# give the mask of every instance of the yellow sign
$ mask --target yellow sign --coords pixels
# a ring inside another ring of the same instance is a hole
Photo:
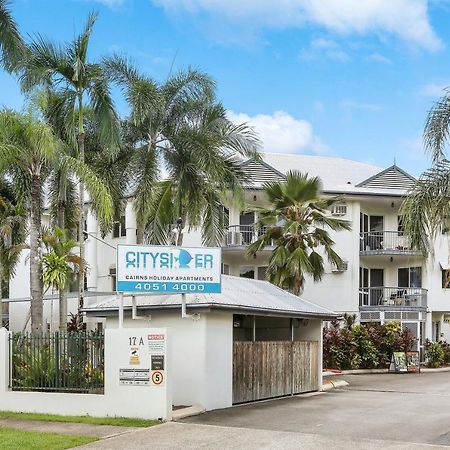
[[[131,347],[130,350],[130,364],[133,365],[138,365],[140,364],[139,353],[139,348],[137,347]]]

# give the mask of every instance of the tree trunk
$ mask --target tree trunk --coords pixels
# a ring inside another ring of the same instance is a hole
[[[32,180],[32,186],[30,214],[30,286],[31,308],[31,330],[35,333],[41,333],[43,330],[43,287],[42,270],[41,247],[42,238],[41,221],[42,208],[41,201],[42,185],[40,175],[33,175]]]
[[[144,242],[144,227],[143,225],[138,223],[137,225],[136,238],[136,243],[139,244],[143,244]]]
[[[183,211],[180,218],[181,223],[179,223],[178,228],[178,233],[176,242],[176,246],[182,246],[183,242],[183,231],[186,224],[186,213],[187,212]]]
[[[85,219],[84,210],[84,183],[80,181],[79,184],[79,250],[80,260],[85,261],[84,229],[84,223]],[[79,311],[83,308],[84,302],[84,267],[81,263],[79,270],[79,284],[78,289],[79,293],[78,306]],[[80,133],[78,137],[79,151],[79,158],[81,162],[84,162],[85,133]]]
[[[67,331],[67,295],[68,287],[63,287],[59,292],[59,331],[63,332]],[[58,227],[65,230],[65,206],[61,202],[58,206],[58,218],[57,216],[58,223]]]

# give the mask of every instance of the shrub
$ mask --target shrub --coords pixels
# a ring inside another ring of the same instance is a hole
[[[426,346],[426,355],[428,362],[429,367],[435,368],[440,367],[444,363],[445,357],[445,353],[443,348],[439,342],[435,342],[427,341]]]
[[[375,368],[386,368],[389,364],[394,351],[411,351],[415,342],[415,338],[409,329],[401,330],[400,322],[388,322],[384,324],[370,323],[355,325],[347,317],[343,322],[343,328],[340,328],[340,323],[335,320],[329,328],[324,328],[323,337],[323,355],[324,367],[338,369]],[[450,345],[447,345],[448,356],[450,360]]]

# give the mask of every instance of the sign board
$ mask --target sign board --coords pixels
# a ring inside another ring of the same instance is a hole
[[[121,292],[150,292],[173,293],[221,293],[221,248],[207,248],[136,245],[118,244],[117,249],[117,274],[116,291]]]
[[[403,373],[410,372],[420,372],[420,363],[419,352],[415,351],[410,352],[394,352],[392,356],[390,365],[389,370],[391,372]]]
[[[120,361],[119,374],[119,384],[130,386],[165,386],[166,354],[166,329],[124,329],[122,332],[123,336],[116,347],[117,357]]]

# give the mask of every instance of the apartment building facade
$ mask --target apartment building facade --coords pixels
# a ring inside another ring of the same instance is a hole
[[[380,322],[398,320],[416,335],[418,347],[427,338],[435,340],[444,339],[450,340],[450,290],[446,286],[447,272],[450,267],[447,229],[437,238],[433,257],[425,258],[411,247],[403,232],[399,208],[406,193],[416,180],[396,165],[386,168],[340,158],[301,155],[265,154],[262,162],[244,162],[246,172],[252,180],[245,190],[245,210],[232,203],[224,205],[227,227],[222,246],[223,273],[248,278],[265,279],[268,261],[273,247],[269,246],[255,257],[247,257],[247,246],[258,238],[257,215],[256,208],[267,205],[263,187],[267,181],[282,180],[289,170],[297,170],[322,179],[324,195],[339,195],[341,200],[329,214],[351,221],[351,231],[330,232],[336,244],[335,249],[345,262],[342,267],[334,267],[327,262],[323,279],[317,283],[307,277],[302,298],[337,312],[355,314],[361,322]],[[131,198],[120,221],[116,223],[111,234],[102,238],[94,215],[87,210],[86,258],[89,266],[86,284],[88,294],[87,303],[99,301],[96,295],[112,294],[115,288],[115,246],[120,243],[136,243],[136,222]],[[10,325],[12,329],[23,329],[29,305],[25,300],[29,295],[27,256],[24,251],[17,273],[11,284],[11,297],[24,300],[10,303]],[[47,323],[57,325],[57,300],[45,300],[45,314]],[[184,242],[185,246],[201,246],[201,237],[198,231],[185,229]],[[76,299],[69,300],[69,308],[76,309]]]

